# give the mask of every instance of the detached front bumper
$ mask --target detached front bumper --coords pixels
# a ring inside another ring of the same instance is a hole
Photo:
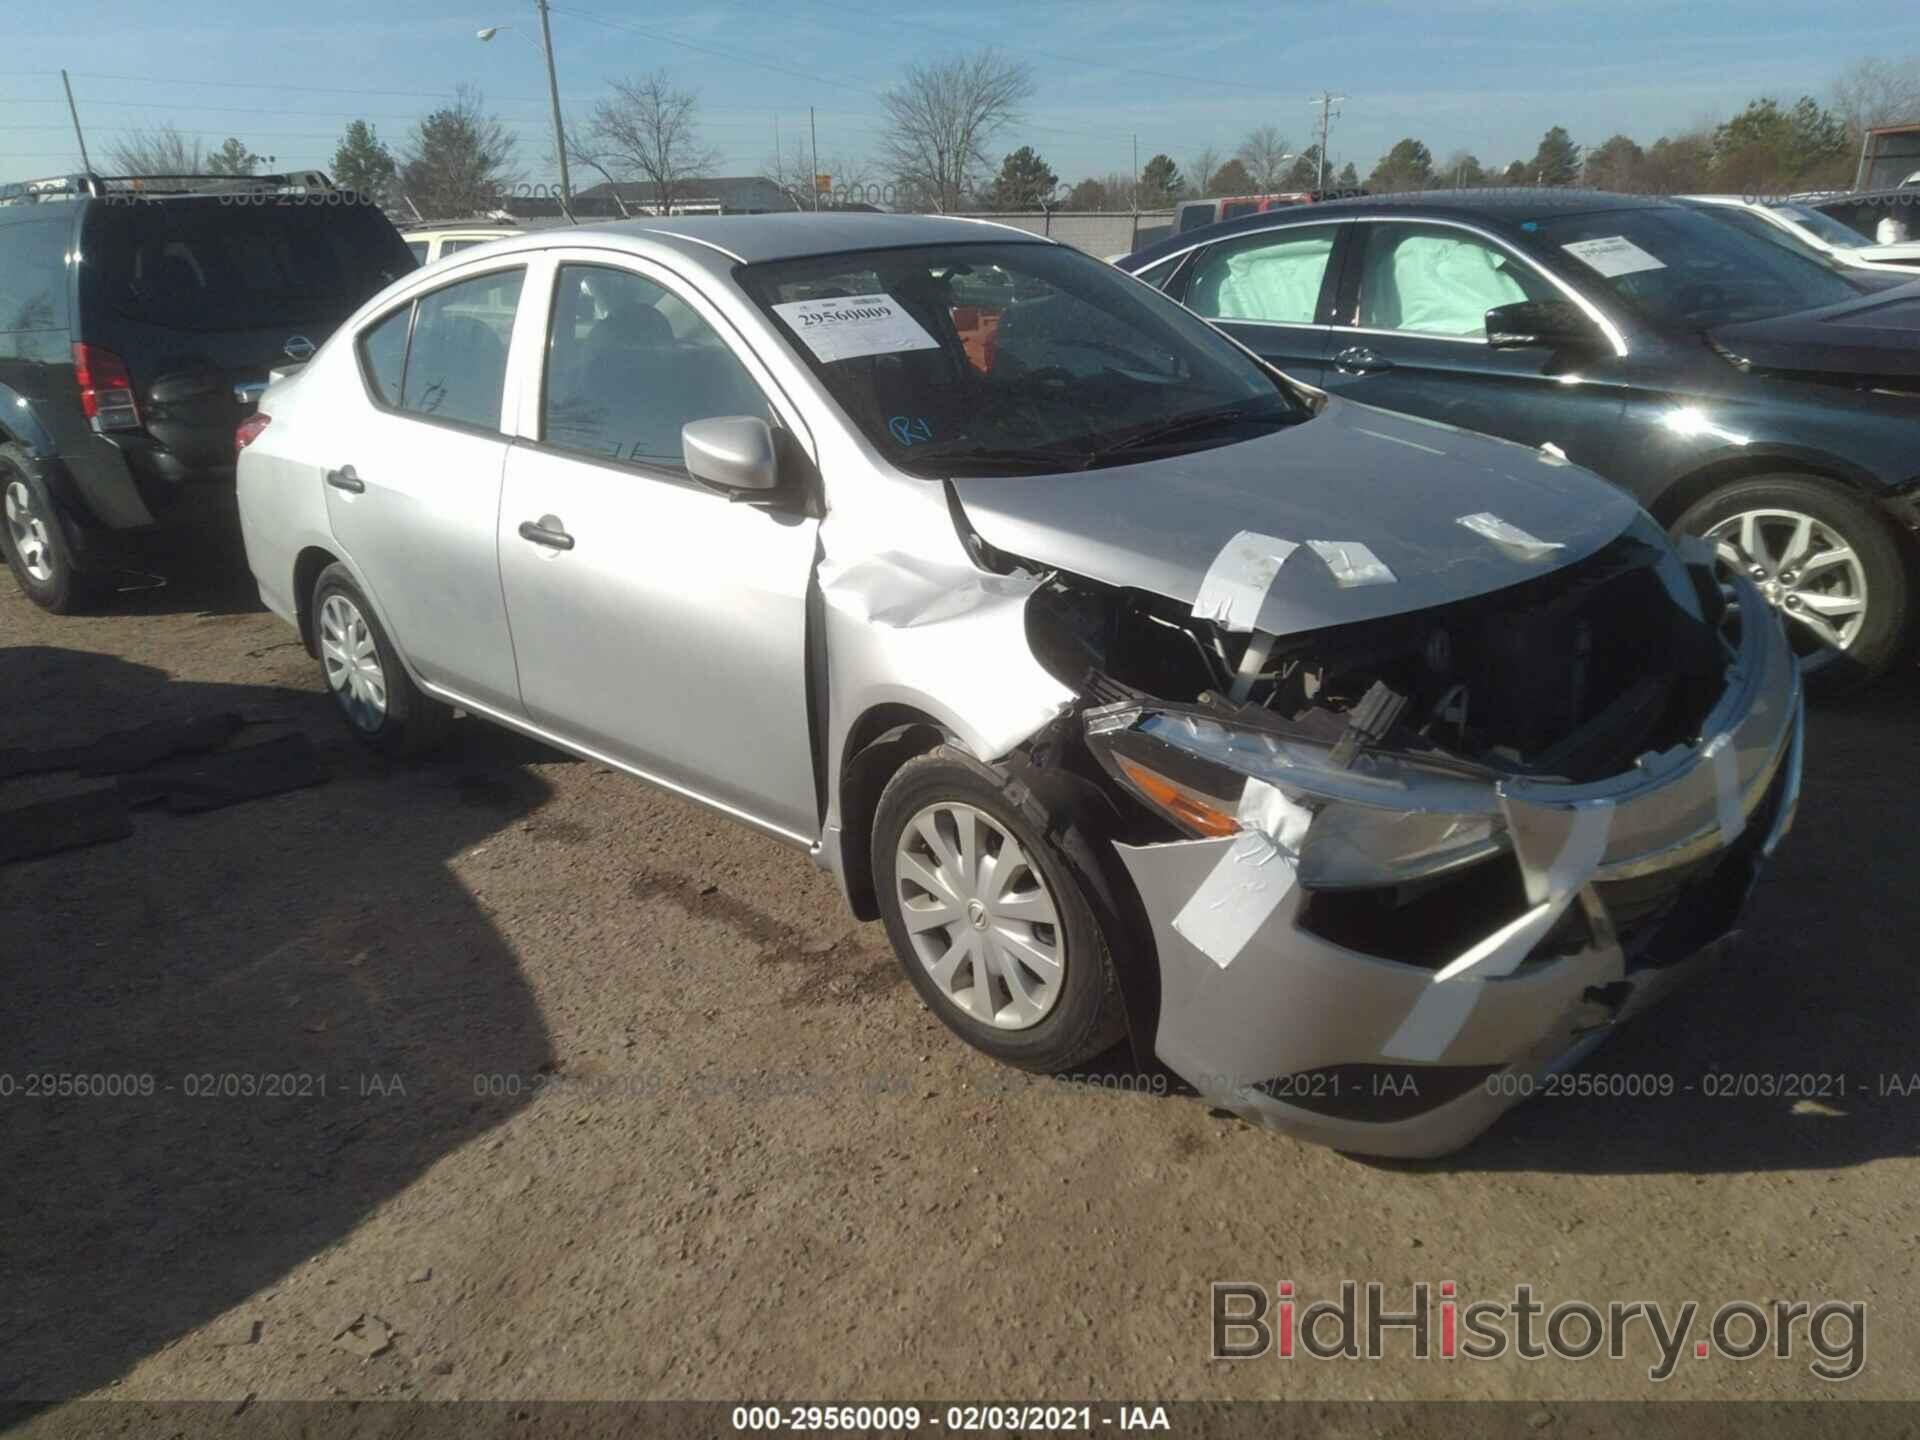
[[[1210,1101],[1257,1123],[1348,1151],[1405,1157],[1439,1155],[1468,1143],[1529,1090],[1525,1080],[1574,1063],[1615,1026],[1726,950],[1760,867],[1790,827],[1799,796],[1804,715],[1798,671],[1779,623],[1742,581],[1743,637],[1699,746],[1644,758],[1631,772],[1581,787],[1509,780],[1490,788],[1511,848],[1463,869],[1420,925],[1380,927],[1364,914],[1369,897],[1293,884],[1229,958],[1191,942],[1191,906],[1204,887],[1229,907],[1264,884],[1237,837],[1117,847],[1144,901],[1158,954],[1161,997],[1155,1047],[1158,1057]]]

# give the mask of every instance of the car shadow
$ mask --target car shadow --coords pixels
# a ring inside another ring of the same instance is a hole
[[[230,486],[208,484],[191,488],[166,512],[157,528],[117,539],[114,565],[100,574],[100,594],[89,607],[92,612],[113,615],[229,615],[255,613],[263,610],[245,553],[235,496]]]
[[[315,741],[330,783],[197,816],[136,810],[132,837],[0,868],[0,1167],[8,1208],[0,1250],[0,1404],[30,1409],[102,1387],[178,1337],[281,1282],[448,1155],[510,1118],[537,1087],[492,1085],[486,1076],[537,1076],[553,1068],[551,1037],[515,956],[449,863],[544,803],[550,789],[523,764],[542,755],[489,726],[460,726],[446,755],[390,771],[351,744],[323,694],[241,685],[174,683],[150,668],[76,650],[18,647],[0,652],[0,692],[21,701],[0,716],[0,747],[48,744],[47,716],[86,715],[88,739],[98,718],[237,713],[249,718],[234,745],[294,730]],[[0,783],[0,803],[58,792],[74,778],[43,775]]]

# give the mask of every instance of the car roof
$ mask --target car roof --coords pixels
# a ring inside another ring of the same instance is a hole
[[[605,244],[642,251],[660,243],[716,269],[719,258],[746,264],[862,250],[928,244],[994,241],[1052,244],[1056,242],[1009,225],[955,217],[859,213],[802,213],[720,216],[645,217],[542,230],[501,248],[542,249],[562,243]]]
[[[1496,189],[1443,190],[1376,195],[1318,202],[1243,217],[1178,233],[1129,257],[1124,266],[1130,271],[1198,245],[1272,228],[1279,224],[1299,224],[1343,219],[1388,211],[1503,225],[1548,215],[1572,215],[1619,210],[1670,207],[1675,203],[1664,197],[1545,187],[1516,187]]]

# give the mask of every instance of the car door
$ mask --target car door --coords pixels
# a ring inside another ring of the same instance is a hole
[[[519,714],[519,690],[496,556],[497,516],[509,437],[502,428],[511,337],[525,278],[524,264],[489,267],[417,296],[365,325],[354,339],[367,402],[355,424],[343,425],[325,442],[323,479],[332,533],[363,578],[396,646],[427,683],[510,714]]]
[[[1336,244],[1345,222],[1324,222],[1279,227],[1219,242],[1200,252],[1175,278],[1176,298],[1287,374],[1308,384],[1321,384],[1331,317]]]
[[[1496,306],[1528,300],[1568,300],[1570,295],[1526,257],[1487,234],[1460,225],[1423,220],[1359,223],[1340,295],[1325,375],[1326,388],[1366,403],[1537,446],[1552,443],[1572,461],[1606,473],[1616,466],[1627,388],[1615,344],[1596,323],[1591,344],[1572,351],[1544,345],[1497,349],[1487,342],[1484,313]]]
[[[548,312],[545,372],[508,459],[499,523],[500,579],[515,638],[521,693],[528,718],[560,738],[797,840],[814,839],[820,826],[807,705],[806,609],[818,525],[800,494],[770,507],[738,502],[691,479],[682,462],[681,429],[689,420],[755,414],[797,436],[805,432],[739,334],[695,289],[665,270],[625,256],[588,250],[559,252],[542,290]]]

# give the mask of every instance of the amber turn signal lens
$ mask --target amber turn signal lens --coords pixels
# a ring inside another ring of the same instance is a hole
[[[1238,833],[1240,826],[1236,816],[1220,808],[1214,799],[1168,778],[1123,755],[1114,755],[1113,759],[1137,793],[1161,809],[1179,824],[1203,837],[1216,838]]]

